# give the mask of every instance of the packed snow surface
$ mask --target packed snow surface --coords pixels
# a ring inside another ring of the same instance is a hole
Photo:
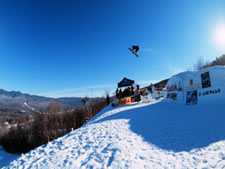
[[[81,128],[70,133],[60,138],[23,155],[18,159],[10,163],[6,168],[135,168],[133,169],[142,168],[225,168],[225,117],[224,100],[218,103],[208,104],[187,105],[161,100],[148,103],[138,103],[130,105],[120,106],[114,107],[108,106],[93,119]]]

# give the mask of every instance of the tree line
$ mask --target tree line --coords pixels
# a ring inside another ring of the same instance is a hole
[[[205,61],[201,58],[199,58],[197,62],[194,66],[194,69],[197,70],[198,70],[214,66],[218,65],[223,66],[225,65],[225,54],[221,55],[223,56],[217,57],[216,58],[216,59],[210,62],[203,62]]]
[[[47,113],[43,113],[37,112],[32,118],[28,116],[24,118],[21,118],[17,125],[10,127],[10,129],[4,132],[0,137],[0,144],[7,152],[12,153],[25,153],[41,145],[53,140],[66,134],[67,133],[80,127],[90,119],[94,116],[106,106],[105,100],[94,99],[90,100],[86,97],[83,101],[84,107],[74,109],[73,111],[63,110],[59,103],[55,102],[56,103],[51,103],[47,110]]]

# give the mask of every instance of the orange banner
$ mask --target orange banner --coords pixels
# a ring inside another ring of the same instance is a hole
[[[120,105],[127,104],[131,104],[131,97],[129,97],[125,98],[117,99],[117,104]]]

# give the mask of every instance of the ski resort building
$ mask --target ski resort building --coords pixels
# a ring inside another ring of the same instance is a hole
[[[165,96],[164,96],[166,100],[171,101],[175,101],[179,103],[186,104],[194,104],[211,102],[223,99],[225,102],[225,67],[223,66],[216,66],[214,67],[206,68],[198,71],[190,72],[183,72],[178,74],[171,77],[167,84],[166,89],[167,91]]]

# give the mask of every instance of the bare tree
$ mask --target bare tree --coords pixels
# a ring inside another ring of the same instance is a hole
[[[56,113],[63,112],[63,110],[64,110],[62,105],[58,102],[57,101],[54,101],[50,102],[47,108],[47,112],[50,113]]]
[[[87,96],[85,97],[80,101],[83,103],[84,106],[88,101],[89,100]]]
[[[205,63],[202,57],[198,58],[196,65],[195,63],[194,65],[194,70],[199,70],[203,68],[204,68]]]

